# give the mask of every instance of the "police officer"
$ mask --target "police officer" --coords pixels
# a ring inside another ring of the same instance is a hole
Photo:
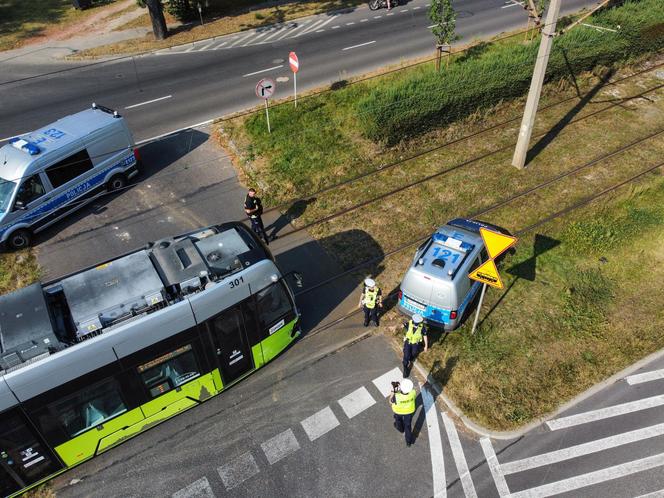
[[[424,327],[423,318],[420,314],[414,314],[410,320],[404,324],[406,331],[404,338],[403,355],[403,373],[404,377],[408,377],[413,364],[423,344],[425,353],[428,349],[428,340],[426,328]]]
[[[359,305],[364,311],[364,327],[367,327],[372,320],[377,327],[379,324],[378,308],[382,308],[382,293],[380,289],[376,284],[374,280],[370,278],[366,278],[364,282],[364,290],[361,296]]]
[[[269,241],[261,216],[263,212],[263,208],[261,200],[256,194],[256,190],[254,188],[250,188],[244,202],[244,210],[249,217],[251,222],[252,229],[257,235],[265,240],[265,243],[269,245]]]
[[[411,430],[412,418],[416,408],[416,399],[417,393],[411,380],[407,379],[402,379],[397,389],[393,388],[392,395],[390,400],[394,416],[394,426],[400,432],[404,433],[406,444],[409,447],[415,442]]]

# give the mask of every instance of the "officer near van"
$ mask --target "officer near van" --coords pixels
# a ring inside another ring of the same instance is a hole
[[[419,314],[414,314],[408,322],[404,324],[406,331],[404,336],[403,357],[403,373],[404,377],[408,377],[411,369],[423,345],[425,353],[428,349],[428,341],[427,332],[423,322],[423,317]]]
[[[394,415],[394,426],[399,432],[404,433],[406,444],[409,448],[414,442],[411,426],[414,413],[416,409],[416,399],[417,393],[411,380],[405,378],[399,382],[392,382],[393,389],[390,401]]]
[[[364,314],[364,327],[368,327],[370,320],[374,322],[377,327],[379,324],[379,308],[382,308],[382,292],[374,280],[370,278],[366,278],[364,282],[364,289],[360,299],[359,307],[363,308]]]
[[[261,199],[256,195],[256,191],[254,188],[250,188],[245,198],[244,207],[245,212],[250,218],[252,230],[260,237],[264,239],[265,243],[269,245],[269,241],[262,219],[263,208]]]

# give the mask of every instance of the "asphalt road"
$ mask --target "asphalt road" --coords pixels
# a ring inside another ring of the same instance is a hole
[[[254,94],[256,82],[263,77],[289,81],[278,83],[276,98],[289,96],[292,91],[292,78],[287,59],[290,50],[296,51],[300,60],[298,89],[312,88],[338,81],[411,58],[433,53],[434,40],[430,32],[426,0],[412,0],[388,13],[385,9],[373,12],[363,5],[349,12],[318,16],[208,41],[144,56],[91,65],[76,63],[49,65],[39,68],[46,72],[75,66],[79,69],[10,83],[26,74],[30,58],[3,61],[0,73],[0,139],[26,132],[97,102],[120,110],[127,118],[139,141],[196,124],[260,103]],[[527,12],[513,0],[460,0],[454,3],[458,12],[457,31],[461,36],[460,43],[525,26]],[[572,12],[595,3],[591,0],[566,0],[562,12]]]

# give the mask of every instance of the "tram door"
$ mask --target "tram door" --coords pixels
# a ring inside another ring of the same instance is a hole
[[[40,480],[61,468],[51,453],[24,420],[19,411],[14,409],[0,415],[0,493],[3,497]]]
[[[251,352],[248,343],[241,307],[232,307],[213,319],[209,323],[214,345],[224,384],[229,384],[254,368]]]

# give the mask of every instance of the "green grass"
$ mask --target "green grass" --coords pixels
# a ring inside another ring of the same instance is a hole
[[[22,252],[0,254],[0,294],[2,294],[24,287],[38,280],[40,275],[40,269],[33,251],[20,251]]]
[[[75,10],[72,6],[71,0],[0,0],[0,51],[7,50],[19,47],[28,40],[43,33],[48,28],[60,24],[67,24],[75,22],[96,11],[96,8],[112,2],[114,0],[96,0],[93,4],[93,8],[82,11]]]

